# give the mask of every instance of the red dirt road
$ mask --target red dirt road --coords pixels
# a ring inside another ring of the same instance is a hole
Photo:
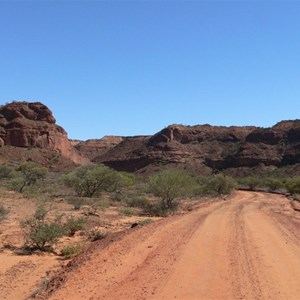
[[[180,299],[184,300],[199,299],[300,299],[300,219],[291,209],[288,201],[284,196],[251,192],[238,192],[226,201],[212,203],[187,214],[169,218],[142,228],[135,229],[120,240],[113,242],[103,250],[97,249],[76,269],[68,274],[64,285],[51,296],[51,300],[108,299]]]

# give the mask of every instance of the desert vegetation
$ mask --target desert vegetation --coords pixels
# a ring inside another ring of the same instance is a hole
[[[38,250],[45,251],[53,251],[53,245],[57,243],[59,238],[65,234],[65,230],[62,224],[57,220],[50,222],[45,219],[47,212],[42,208],[38,208],[34,214],[34,215],[22,221],[20,225],[24,228],[25,234],[25,242],[24,247],[28,249]]]
[[[53,264],[55,259],[64,262],[78,255],[92,243],[104,239],[112,233],[138,226],[146,226],[161,218],[184,211],[189,211],[198,206],[203,202],[222,197],[231,193],[237,188],[285,193],[289,193],[295,197],[300,193],[300,177],[289,178],[272,174],[234,178],[221,173],[205,176],[195,173],[190,173],[182,169],[162,169],[150,175],[137,175],[116,171],[100,164],[93,164],[80,166],[60,171],[55,171],[31,162],[20,164],[12,163],[0,166],[0,224],[2,232],[9,232],[0,237],[0,245],[1,255],[8,253],[18,255],[31,254],[32,260],[35,254],[49,256]]]
[[[18,187],[20,193],[21,191],[21,194],[26,186],[31,186],[42,180],[46,177],[48,171],[47,168],[40,166],[33,162],[28,162],[23,164],[22,164],[17,168],[16,169],[18,175],[15,180],[14,183],[16,187]]]
[[[18,195],[28,201],[28,205],[34,209],[31,214],[23,217],[19,222],[23,235],[23,248],[32,251],[38,250],[59,253],[57,246],[64,237],[74,238],[77,232],[81,232],[79,240],[96,240],[103,237],[103,232],[107,233],[104,223],[109,221],[104,221],[106,212],[116,218],[133,218],[133,222],[144,225],[151,222],[153,217],[163,217],[175,212],[179,208],[181,199],[192,200],[201,199],[208,195],[229,194],[235,187],[234,179],[221,174],[209,177],[202,177],[182,170],[172,169],[167,169],[150,176],[137,176],[123,172],[118,172],[103,165],[90,164],[77,167],[72,170],[57,172],[33,162],[27,162],[19,165],[9,164],[0,166],[0,184],[2,189],[8,193],[7,198],[2,194],[0,210],[0,222],[6,219],[9,210],[5,208],[10,206],[9,199],[10,195]],[[65,252],[72,251],[66,248]]]
[[[292,194],[293,195],[298,195],[296,194],[300,195],[300,177],[295,177],[293,178],[292,178],[286,181],[285,185],[288,192]]]
[[[277,192],[295,194],[297,193],[297,177],[288,177],[272,175],[267,174],[262,176],[258,176],[252,175],[254,176],[241,177],[237,179],[237,184],[239,188],[243,188],[255,191]]]

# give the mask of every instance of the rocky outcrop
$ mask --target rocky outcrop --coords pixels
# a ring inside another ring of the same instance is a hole
[[[100,150],[104,153],[92,158],[93,162],[103,163],[118,170],[134,172],[167,164],[171,164],[202,173],[209,173],[217,171],[224,171],[232,169],[247,168],[249,169],[258,168],[264,172],[269,165],[276,168],[291,164],[295,164],[300,163],[300,122],[296,121],[285,121],[277,124],[271,128],[259,128],[250,126],[246,127],[228,127],[204,125],[192,126],[172,125],[151,136],[122,138],[124,139],[114,147],[110,147],[105,153],[105,147]],[[97,149],[97,142],[93,146]]]
[[[57,125],[51,111],[42,103],[14,102],[0,107],[0,164],[5,156],[12,160],[19,155],[24,160],[31,159],[41,161],[44,156],[50,165],[57,159],[57,155],[70,159],[77,163],[85,163],[90,160],[97,163],[102,163],[117,170],[133,172],[151,172],[159,170],[166,165],[178,166],[198,173],[207,174],[222,171],[237,175],[252,170],[263,173],[270,170],[290,165],[296,166],[293,170],[299,173],[300,159],[300,120],[283,121],[270,128],[259,128],[251,126],[243,127],[232,126],[230,127],[203,125],[192,126],[172,125],[151,136],[136,136],[132,137],[106,136],[101,139],[95,139],[84,141],[68,140],[67,135],[63,128]],[[22,151],[28,149],[32,151]]]
[[[103,138],[99,139],[92,139],[85,141],[71,141],[72,145],[82,154],[86,157],[87,157],[91,160],[95,158],[104,154],[110,150],[115,147],[124,140],[124,138],[119,136],[104,136]]]
[[[51,150],[59,155],[66,157],[77,163],[87,162],[88,160],[82,156],[79,152],[74,149],[68,139],[67,134],[63,128],[55,124],[56,121],[48,107],[39,102],[30,103],[28,102],[12,102],[12,103],[5,105],[0,108],[0,146],[10,146],[26,148],[35,148]]]

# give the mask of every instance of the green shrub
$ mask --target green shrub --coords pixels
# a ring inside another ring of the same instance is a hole
[[[113,171],[111,169],[110,180],[110,184],[107,188],[107,191],[117,193],[121,193],[122,190],[127,189],[133,185],[135,181],[135,177],[134,174],[130,174],[125,172],[121,172]]]
[[[42,205],[40,206],[38,206],[33,216],[34,218],[35,219],[39,221],[44,221],[46,216],[48,212],[44,206]]]
[[[79,167],[74,171],[66,175],[64,181],[66,185],[74,188],[77,194],[77,195],[87,197],[93,197],[94,195],[103,191],[111,189],[114,184],[116,179],[115,176],[115,171],[103,165],[85,165]]]
[[[94,204],[92,205],[94,205],[96,209],[98,209],[102,211],[104,211],[109,208],[110,204],[108,200],[106,199],[102,199],[98,201]]]
[[[70,198],[67,200],[69,204],[73,205],[75,211],[76,210],[80,210],[81,206],[85,204],[86,201],[82,198],[78,197],[73,197],[71,198]]]
[[[140,196],[134,196],[132,197],[128,197],[125,201],[125,202],[129,207],[133,207],[144,208],[150,203],[148,199],[146,197]]]
[[[231,193],[234,188],[235,190],[236,185],[235,181],[230,177],[222,174],[218,174],[209,179],[207,184],[207,188],[208,188],[210,192],[218,194],[227,194]]]
[[[44,251],[52,251],[53,247],[57,242],[59,238],[65,235],[72,236],[74,235],[76,231],[84,229],[86,225],[85,219],[81,218],[75,218],[71,217],[67,219],[65,223],[62,222],[62,216],[58,216],[55,220],[51,222],[46,220],[46,216],[48,212],[42,207],[38,207],[36,211],[32,217],[27,219],[21,222],[21,226],[25,229],[26,236],[25,246],[30,248],[37,249]]]
[[[251,190],[255,190],[256,188],[261,186],[263,182],[264,181],[260,178],[254,176],[251,176],[243,178],[240,181],[240,183]]]
[[[173,211],[171,208],[167,208],[160,203],[161,202],[155,202],[157,203],[152,203],[147,205],[144,209],[144,213],[145,213],[150,216],[154,216],[165,217]],[[173,203],[173,208],[175,204],[176,203]]]
[[[46,216],[48,212],[43,206],[39,206],[36,210],[32,217],[26,219],[21,222],[21,226],[25,229],[25,247],[30,248],[36,249],[44,251],[53,251],[53,245],[56,244],[59,238],[66,234],[66,231],[64,227],[59,218],[51,222],[46,222]]]
[[[70,217],[70,219],[69,217],[64,225],[64,227],[66,231],[69,236],[73,236],[77,231],[85,229],[86,225],[86,220],[83,218],[78,218]]]
[[[134,191],[125,191],[121,193],[116,193],[111,196],[111,200],[117,202],[121,202],[124,204],[125,204],[130,207],[134,207],[143,208],[149,204],[149,200],[144,196],[138,194]]]
[[[286,183],[286,188],[290,194],[291,193],[292,195],[296,194],[300,194],[300,177],[296,177],[289,179]]]
[[[76,244],[69,245],[64,247],[61,251],[60,255],[64,257],[64,259],[68,259],[72,258],[76,256],[81,252],[82,248],[82,246],[78,243],[74,243]]]
[[[122,193],[113,193],[110,198],[112,200],[110,201],[117,202],[121,202],[126,203],[127,199],[127,195],[125,195]]]
[[[210,193],[210,191],[207,185],[201,182],[199,182],[195,184],[193,188],[192,195],[196,196],[200,196],[201,197],[206,195]]]
[[[191,192],[191,189],[194,183],[193,179],[190,175],[183,171],[173,169],[175,170],[166,170],[161,172],[157,175],[151,176],[149,179],[149,192],[150,192],[161,199],[161,205],[162,209],[174,209],[176,205],[174,201],[180,197],[189,196]]]
[[[265,185],[269,190],[270,191],[275,191],[279,189],[284,188],[285,186],[282,180],[281,180],[277,178],[267,178],[265,181]]]
[[[149,218],[141,220],[137,223],[142,226],[148,224],[155,222],[151,219]]]
[[[58,239],[64,235],[65,231],[61,224],[55,222],[47,223],[43,221],[38,220],[34,218],[31,218],[24,221],[22,225],[27,231],[26,236],[26,240],[25,244],[27,247],[34,248],[44,251],[52,251],[52,246],[57,243]]]
[[[10,179],[14,176],[13,171],[14,170],[10,167],[6,165],[0,165],[0,179]]]
[[[91,230],[88,234],[88,239],[90,239],[92,241],[96,241],[102,239],[104,239],[108,234],[109,233],[97,230]]]
[[[28,162],[19,166],[16,170],[19,172],[20,176],[15,182],[15,186],[18,187],[19,192],[23,192],[24,188],[27,186],[31,186],[35,184],[39,181],[44,179],[46,176],[48,172],[47,168],[40,166],[33,162]]]
[[[123,207],[118,209],[119,213],[119,214],[128,216],[137,215],[137,211],[134,209],[130,207]]]

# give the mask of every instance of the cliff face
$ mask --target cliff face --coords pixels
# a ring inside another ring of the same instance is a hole
[[[214,171],[242,168],[254,168],[259,167],[263,169],[264,166],[282,167],[287,165],[300,163],[300,121],[287,121],[279,123],[271,128],[243,127],[223,127],[206,125],[198,126],[192,126],[172,125],[152,136],[123,138],[122,142],[111,148],[99,155],[92,158],[94,162],[100,162],[116,169],[133,172],[156,165],[170,164],[179,165],[185,168],[206,173],[210,173]]]
[[[34,148],[45,149],[56,152],[60,155],[68,158],[77,163],[82,163],[88,161],[73,148],[67,137],[67,134],[63,128],[55,124],[56,121],[48,107],[39,102],[30,103],[26,102],[14,102],[0,107],[0,146],[10,146],[26,148]]]
[[[40,154],[52,162],[56,154],[77,163],[85,163],[91,161],[104,164],[118,170],[132,172],[151,172],[155,171],[164,165],[173,165],[204,174],[220,171],[224,171],[233,174],[240,174],[245,170],[256,170],[263,172],[269,168],[279,168],[289,165],[300,165],[300,121],[283,121],[270,128],[244,127],[228,127],[204,125],[192,126],[172,125],[151,136],[138,136],[130,137],[106,136],[101,139],[84,141],[68,140],[67,135],[63,128],[57,125],[51,111],[41,103],[15,102],[0,107],[0,163],[5,155],[11,160],[20,155],[23,160],[33,159],[41,161]]]
[[[119,136],[106,136],[101,139],[92,139],[85,141],[72,141],[74,148],[78,150],[81,154],[90,159],[93,159],[104,154],[115,147],[124,140],[124,138]]]

